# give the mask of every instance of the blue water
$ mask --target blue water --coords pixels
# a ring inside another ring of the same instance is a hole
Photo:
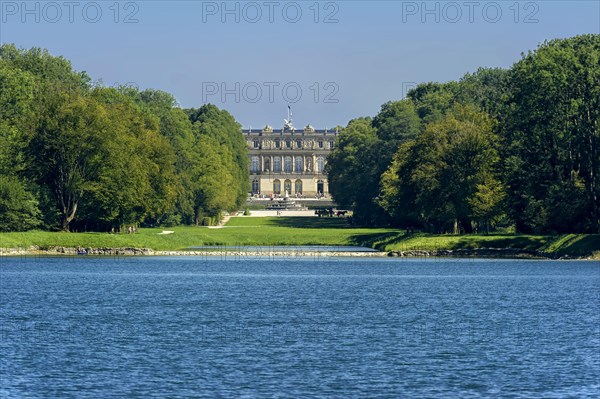
[[[197,246],[188,248],[188,250],[195,250],[199,251],[204,250],[212,251],[216,250],[229,251],[252,252],[287,252],[291,253],[306,252],[314,252],[318,253],[331,252],[381,252],[373,248],[357,246],[334,246],[312,245],[304,245],[292,246],[286,245],[258,246],[248,245],[250,246]]]
[[[600,266],[599,262],[439,260],[308,258],[303,259],[177,258],[0,258],[0,398],[216,397],[281,398],[327,397],[444,398],[454,397],[597,398],[600,394]]]

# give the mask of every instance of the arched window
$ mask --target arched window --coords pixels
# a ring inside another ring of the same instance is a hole
[[[264,170],[268,172],[269,171],[271,171],[271,165],[270,160],[269,158],[265,158],[264,163]]]
[[[323,180],[319,180],[317,183],[317,190],[318,194],[322,195],[324,192],[324,184]]]
[[[291,180],[287,179],[286,179],[284,183],[284,188],[286,193],[289,194],[292,192],[292,184]]]
[[[303,171],[304,162],[303,161],[303,157],[301,156],[296,156],[295,159],[295,172],[300,173],[304,172]]]
[[[303,184],[302,185],[302,180],[298,179],[295,182],[295,193],[298,194],[302,194]]]
[[[284,172],[287,173],[291,173],[292,171],[292,157],[290,156],[285,156],[284,159]]]
[[[280,180],[276,179],[275,179],[273,183],[273,193],[276,194],[281,194],[281,184]]]
[[[273,159],[273,171],[276,172],[281,172],[282,168],[281,161],[281,157],[279,156],[275,156]]]
[[[252,193],[254,194],[258,194],[260,193],[259,189],[260,191],[259,181],[257,180],[253,180],[252,183]]]
[[[300,149],[303,148],[303,144],[301,139],[297,139],[296,142],[296,148]]]
[[[257,156],[252,156],[251,159],[250,171],[254,173],[260,172],[259,171],[259,157]]]
[[[319,173],[323,173],[324,169],[324,157],[320,156],[317,158],[316,172]]]

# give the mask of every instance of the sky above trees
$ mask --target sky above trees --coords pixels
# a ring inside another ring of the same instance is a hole
[[[70,8],[59,2],[4,2],[0,6],[0,43],[13,43],[23,48],[40,47],[72,61],[74,69],[87,71],[90,76],[103,78],[104,85],[133,85],[142,90],[150,88],[163,90],[173,94],[182,107],[197,107],[208,101],[231,112],[245,128],[282,124],[289,100],[296,124],[329,127],[344,125],[357,115],[374,116],[384,102],[402,98],[408,90],[422,82],[458,80],[466,72],[482,67],[511,67],[522,51],[533,50],[546,39],[563,38],[586,33],[600,33],[600,5],[597,1],[473,2],[400,2],[386,1],[290,2],[228,2],[225,9],[220,2],[135,1],[131,2],[79,2]]]

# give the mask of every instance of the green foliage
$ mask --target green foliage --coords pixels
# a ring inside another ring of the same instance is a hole
[[[70,230],[118,230],[125,225],[172,225],[182,223],[199,223],[202,217],[208,218],[212,224],[218,223],[222,211],[240,207],[248,190],[248,158],[240,127],[230,114],[213,106],[205,106],[189,115],[178,107],[173,95],[157,90],[139,91],[131,87],[107,88],[100,87],[92,88],[87,74],[74,72],[69,61],[39,49],[21,50],[12,45],[1,45],[0,50],[0,143],[0,171],[3,176],[10,176],[4,193],[19,194],[25,208],[15,208],[15,203],[7,200],[0,218],[10,219],[1,228],[19,230],[38,226],[36,208],[43,210],[43,227]],[[31,190],[17,190],[23,181],[32,181]],[[22,221],[19,227],[13,223],[17,219]]]
[[[409,101],[397,101],[395,102],[389,102],[382,105],[381,110],[377,116],[373,120],[372,125],[377,131],[378,138],[387,142],[402,142],[414,138],[421,128],[421,121],[416,112],[413,102]]]
[[[600,232],[600,126],[598,122],[600,114],[600,35],[585,35],[563,40],[554,40],[543,44],[534,52],[530,52],[514,65],[510,77],[511,90],[507,108],[511,111],[506,114],[502,124],[502,133],[507,144],[504,155],[506,159],[506,178],[509,188],[509,208],[519,231],[532,232]]]
[[[191,192],[193,193],[194,219],[196,223],[200,224],[204,215],[214,217],[222,210],[232,211],[239,208],[243,204],[249,190],[249,168],[246,143],[241,133],[241,127],[228,112],[209,104],[197,109],[185,110],[193,124],[192,130],[195,140],[193,148],[196,155],[190,169]]]
[[[509,86],[510,71],[505,69],[497,68],[480,68],[473,74],[467,73],[460,79],[458,90],[454,102],[461,104],[469,104],[480,108],[488,113],[491,117],[496,118],[500,116],[504,111],[504,105],[507,98],[510,93]]]
[[[458,82],[438,83],[429,83],[421,84],[407,93],[407,97],[413,102],[418,115],[424,123],[434,122],[442,118],[446,111],[452,106],[455,99],[460,88]]]
[[[62,229],[68,231],[70,223],[74,220],[81,200],[90,186],[99,176],[99,168],[109,154],[105,146],[110,140],[109,118],[105,109],[91,98],[72,93],[61,94],[60,103],[52,117],[44,119],[29,147],[29,153],[34,159],[31,166],[32,172],[39,184],[47,185],[54,195],[62,217]]]
[[[29,50],[18,49],[14,44],[4,44],[0,46],[0,60],[18,70],[25,71],[38,78],[38,84],[70,91],[86,91],[90,85],[91,79],[86,72],[75,72],[72,68],[71,63],[63,57],[56,57],[51,55],[47,50],[38,48],[32,48]]]
[[[329,181],[329,188],[337,204],[343,208],[354,208],[356,220],[363,224],[374,224],[380,222],[380,217],[384,214],[374,201],[377,194],[377,188],[370,184],[378,179],[380,160],[377,155],[378,145],[378,139],[376,135],[376,130],[372,125],[372,120],[367,118],[362,118],[351,121],[338,137],[334,150],[329,154],[326,169]]]
[[[22,173],[26,166],[25,150],[33,134],[35,119],[34,101],[35,87],[35,82],[33,77],[30,73],[13,68],[0,58],[0,104],[3,104],[0,108],[0,174],[15,174]]]
[[[40,212],[38,208],[38,202],[32,193],[28,191],[23,183],[16,178],[0,175],[0,231],[24,231],[38,227],[41,224],[40,219]]]
[[[136,105],[123,96],[118,103],[111,89],[96,89],[93,93],[94,97],[101,101],[111,117],[108,127],[110,138],[104,145],[107,155],[99,166],[98,176],[89,187],[87,200],[79,221],[80,225],[106,230],[110,228],[118,229],[125,225],[139,224],[150,219],[154,220],[167,214],[173,207],[176,189],[172,186],[176,183],[174,163],[175,156],[172,148],[158,130],[158,124],[153,117],[140,111]]]
[[[600,110],[600,35],[585,35],[568,39],[546,42],[535,51],[527,54],[509,70],[480,68],[475,74],[467,74],[458,82],[421,84],[407,94],[423,123],[423,133],[399,146],[391,164],[379,181],[381,192],[378,201],[397,224],[408,226],[420,225],[431,231],[470,231],[472,227],[483,230],[514,223],[517,231],[533,233],[600,232],[600,128],[598,121]]]
[[[407,100],[389,102],[383,105],[379,114],[372,120],[368,118],[361,118],[351,121],[345,129],[338,135],[338,142],[334,150],[329,155],[326,170],[328,175],[330,191],[336,201],[342,208],[354,208],[354,219],[361,224],[383,224],[388,222],[389,218],[380,205],[378,199],[380,187],[372,182],[378,182],[383,172],[389,167],[395,150],[402,143],[412,139],[417,135],[421,128],[421,122],[417,114],[413,103]]]
[[[442,120],[427,125],[424,132],[412,142],[400,147],[390,168],[382,177],[382,194],[380,203],[394,217],[399,224],[420,223],[432,232],[455,231],[472,232],[473,222],[479,220],[486,226],[498,214],[502,197],[495,194],[504,190],[496,176],[497,165],[499,161],[496,136],[492,133],[493,122],[487,115],[471,106],[455,105]]]
[[[342,130],[326,166],[331,192],[339,206],[354,209],[354,219],[360,224],[394,224],[440,232],[484,231],[513,224],[520,233],[599,233],[600,225],[600,35],[585,35],[543,43],[537,50],[527,53],[510,70],[482,68],[456,82],[421,84],[409,92],[405,100],[385,103],[376,117],[354,119]],[[70,62],[40,49],[22,50],[7,44],[0,46],[0,171],[2,178],[2,229],[24,229],[40,225],[45,228],[108,230],[126,225],[216,224],[223,210],[239,210],[249,190],[247,149],[239,125],[230,114],[212,105],[182,111],[171,94],[155,90],[91,88],[87,73],[73,71]]]

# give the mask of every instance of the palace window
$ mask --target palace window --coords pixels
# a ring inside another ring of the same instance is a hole
[[[268,172],[269,171],[271,170],[271,163],[269,158],[266,158],[264,161],[264,170]]]
[[[281,194],[281,184],[280,180],[276,179],[273,183],[273,193],[276,194]]]
[[[281,144],[279,139],[275,139],[275,148],[281,148]]]
[[[317,183],[317,190],[318,194],[323,194],[324,192],[324,184],[323,180],[319,180]]]
[[[302,140],[298,139],[297,141],[296,139],[296,148],[300,149],[304,147],[303,146]]]
[[[299,179],[295,181],[295,193],[300,194],[302,194],[303,184],[302,185],[302,180]]]
[[[259,147],[259,140],[255,140],[257,139],[253,140],[253,148],[258,149]]]
[[[257,180],[253,180],[252,183],[252,193],[255,194],[259,194],[259,181]]]
[[[316,172],[319,173],[323,173],[324,169],[324,157],[320,156],[317,158]]]
[[[287,173],[291,173],[292,171],[292,157],[290,156],[285,156],[284,159],[284,172]]]
[[[334,141],[330,141],[329,143],[329,147],[330,149],[334,149],[335,143]]]
[[[291,142],[290,140],[286,140],[286,148],[289,148],[287,149],[291,148]]]
[[[291,180],[287,179],[286,179],[284,183],[285,192],[288,194],[290,194],[292,189],[292,184]]]
[[[295,159],[295,171],[298,173],[302,173],[303,171],[304,164],[302,156],[296,156]]]
[[[276,172],[281,172],[282,168],[281,161],[281,157],[279,156],[275,156],[273,159],[273,171]]]
[[[318,141],[318,148],[323,148],[323,141]]]
[[[254,173],[260,172],[259,171],[259,157],[257,156],[252,156],[251,159],[250,171]]]

